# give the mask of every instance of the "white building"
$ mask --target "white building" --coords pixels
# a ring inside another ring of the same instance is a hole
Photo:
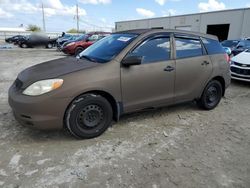
[[[156,28],[173,29],[177,29],[193,31],[210,34],[217,35],[220,40],[231,39],[237,39],[246,37],[250,37],[250,8],[243,8],[241,9],[235,9],[219,11],[210,12],[193,14],[181,15],[169,17],[163,17],[147,19],[138,20],[124,21],[116,22],[115,26],[117,31],[146,28]]]

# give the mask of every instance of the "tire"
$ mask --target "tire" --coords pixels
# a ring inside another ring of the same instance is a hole
[[[48,43],[50,44],[47,44],[46,48],[50,48],[49,49],[53,48],[53,44],[52,43]]]
[[[79,47],[77,48],[76,48],[75,52],[75,56],[79,55],[84,49],[85,48]]]
[[[211,110],[215,108],[219,103],[222,97],[222,86],[220,82],[216,80],[213,80],[209,82],[205,88],[201,97],[198,102],[199,106],[204,109],[207,110]]]
[[[27,44],[23,43],[19,46],[22,48],[27,48],[29,46]]]
[[[65,123],[66,127],[74,137],[79,138],[88,139],[96,137],[104,133],[111,123],[113,113],[111,105],[106,99],[99,95],[91,94],[86,94],[76,98],[70,105],[65,114]]]

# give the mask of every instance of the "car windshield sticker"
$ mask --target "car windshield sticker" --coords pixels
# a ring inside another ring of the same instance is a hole
[[[128,37],[119,37],[117,40],[119,41],[126,42],[130,40],[132,38]]]

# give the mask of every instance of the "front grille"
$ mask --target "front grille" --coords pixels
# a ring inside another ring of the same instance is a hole
[[[17,78],[14,83],[16,89],[18,90],[22,88],[23,82]]]
[[[245,75],[250,75],[250,70],[246,69],[242,69],[235,67],[231,67],[231,72],[238,74]]]
[[[243,67],[250,67],[250,65],[238,63],[236,62],[234,62],[235,65]]]

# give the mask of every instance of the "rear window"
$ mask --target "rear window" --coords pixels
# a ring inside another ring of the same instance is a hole
[[[200,40],[192,38],[177,38],[176,36],[175,40],[176,44],[176,57],[177,59],[184,58],[200,56],[204,55],[203,54],[202,46],[201,45]]]
[[[203,42],[208,54],[210,55],[213,54],[220,54],[225,53],[225,51],[221,45],[218,40],[203,38],[202,37],[202,42]]]

